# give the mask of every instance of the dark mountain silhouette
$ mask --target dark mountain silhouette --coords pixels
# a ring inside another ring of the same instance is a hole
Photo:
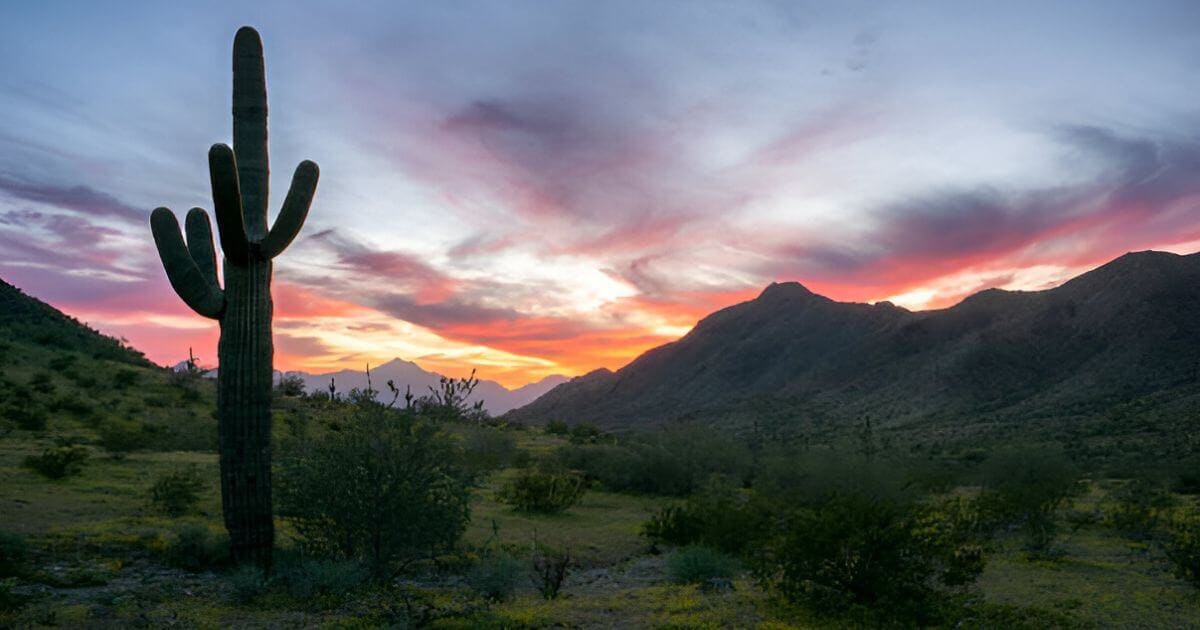
[[[985,290],[950,308],[915,313],[889,304],[840,303],[815,294],[796,283],[771,284],[756,299],[712,313],[683,338],[651,350],[618,371],[598,370],[558,386],[531,404],[508,414],[519,421],[588,421],[612,428],[659,424],[681,418],[716,420],[749,416],[765,408],[801,410],[834,419],[869,417],[881,424],[901,424],[933,419],[974,419],[1035,418],[1106,413],[1133,402],[1143,411],[1195,401],[1200,388],[1200,254],[1183,256],[1159,252],[1130,253],[1053,289],[1033,292]]]
[[[512,409],[528,404],[556,386],[568,380],[565,376],[553,375],[531,384],[511,390],[494,381],[481,379],[467,402],[483,401],[485,409],[494,415],[502,414]],[[415,363],[397,358],[385,364],[371,367],[371,379],[373,388],[380,391],[379,398],[389,400],[391,396],[385,384],[390,378],[403,393],[407,385],[415,397],[429,394],[429,387],[437,388],[441,375],[425,370]],[[336,390],[344,394],[354,388],[365,389],[367,383],[365,369],[359,370],[344,370],[330,373],[312,374],[301,372],[288,372],[302,378],[308,392],[327,390],[331,378],[335,379]]]
[[[76,319],[41,301],[26,294],[19,289],[0,279],[0,337],[14,341],[80,352],[97,358],[144,366],[152,365],[141,352],[127,346],[121,341],[102,334]]]

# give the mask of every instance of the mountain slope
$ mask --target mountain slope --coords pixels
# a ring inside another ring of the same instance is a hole
[[[555,375],[513,390],[508,389],[494,381],[481,379],[468,402],[482,400],[486,409],[495,416],[529,403],[556,386],[566,381],[566,377]],[[391,379],[402,392],[409,386],[414,396],[420,397],[429,393],[429,387],[437,388],[441,375],[423,369],[415,363],[398,359],[371,368],[371,380],[374,388],[381,391],[379,398],[390,397],[386,389],[386,382]],[[313,374],[301,372],[289,372],[303,378],[307,392],[326,390],[333,379],[338,391],[344,393],[353,388],[364,389],[367,383],[365,370],[343,370],[331,373]]]
[[[1174,392],[1159,402],[1196,395],[1200,347],[1200,255],[1181,256],[1158,252],[1129,254],[1053,289],[1036,292],[983,291],[950,308],[915,313],[884,303],[874,305],[841,303],[813,294],[797,283],[771,284],[758,298],[711,314],[680,340],[649,351],[616,372],[597,371],[560,386],[510,415],[523,421],[592,421],[611,428],[660,423],[683,417],[714,419],[744,416],[765,402],[782,403],[835,418],[856,418],[866,414],[885,424],[960,417],[993,418],[1098,413],[1144,396]]]
[[[49,305],[28,295],[0,279],[0,338],[7,338],[14,341],[80,352],[92,357],[143,366],[152,365],[141,352],[124,345],[119,341],[104,335]]]

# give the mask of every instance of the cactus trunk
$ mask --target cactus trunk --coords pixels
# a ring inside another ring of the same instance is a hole
[[[218,284],[211,224],[205,212],[197,207],[188,212],[186,244],[174,215],[167,208],[158,208],[151,214],[151,226],[159,254],[172,287],[191,309],[220,323],[218,388],[217,403],[222,504],[235,562],[253,562],[269,571],[274,537],[271,489],[271,399],[273,375],[272,304],[270,289],[273,259],[289,246],[304,223],[320,175],[315,163],[305,160],[296,169],[287,196],[273,226],[267,227],[268,158],[267,143],[267,101],[261,39],[255,30],[244,26],[235,36],[233,58],[233,150],[222,144],[214,145],[208,154],[214,206],[223,253],[224,289]]]
[[[270,565],[270,551],[273,545],[273,524],[271,486],[271,389],[273,377],[272,304],[270,289],[272,263],[268,261],[252,261],[243,268],[225,263],[225,285],[226,309],[221,321],[221,334],[218,348],[219,364],[217,399],[221,487],[224,521],[230,537],[233,556],[239,561],[251,561],[265,567]]]

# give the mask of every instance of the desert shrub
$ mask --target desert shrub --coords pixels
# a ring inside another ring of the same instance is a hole
[[[147,448],[151,440],[151,436],[147,426],[143,423],[138,421],[109,419],[101,422],[97,428],[98,439],[97,443],[115,458],[121,458],[130,452]]]
[[[28,568],[29,556],[29,549],[26,540],[18,534],[0,530],[0,578],[16,577],[24,574]]]
[[[46,429],[48,422],[48,416],[44,407],[33,400],[28,391],[22,388],[15,388],[5,393],[8,399],[0,410],[0,416],[8,418],[20,429],[28,431],[42,431]]]
[[[89,452],[87,448],[77,445],[61,445],[46,449],[39,455],[35,456],[31,455],[26,457],[23,463],[27,467],[50,479],[59,479],[80,474],[84,463],[89,458]]]
[[[225,535],[215,533],[206,526],[195,523],[189,523],[176,530],[165,548],[166,559],[172,565],[185,570],[196,572],[217,568],[225,564],[229,558],[229,548],[228,539]]]
[[[18,583],[17,578],[0,578],[0,612],[13,612],[21,609],[29,601],[29,597],[18,593],[15,590]]]
[[[545,599],[550,600],[556,599],[560,592],[563,583],[572,565],[573,560],[569,551],[556,551],[535,545],[535,551],[531,559],[532,573],[537,585],[538,590]]]
[[[141,374],[135,370],[126,368],[121,368],[112,374],[112,385],[115,390],[123,390],[137,384],[140,380]]]
[[[736,563],[734,559],[715,549],[699,545],[692,545],[682,548],[672,553],[667,562],[667,572],[671,581],[678,583],[702,583],[714,578],[732,578],[736,570]]]
[[[76,364],[77,360],[77,356],[73,354],[67,354],[63,353],[55,356],[48,361],[47,366],[50,369],[56,372],[60,372]]]
[[[56,390],[52,380],[52,374],[42,371],[34,374],[29,381],[29,388],[40,394],[47,395],[51,394]]]
[[[364,584],[369,577],[369,573],[361,563],[355,560],[333,560],[309,557],[301,553],[276,553],[276,559],[270,583],[272,589],[278,588],[294,599],[307,600],[318,598],[326,605],[336,605],[342,596]]]
[[[227,578],[231,588],[231,596],[236,603],[247,604],[265,593],[268,587],[268,580],[260,567],[247,563],[239,566],[230,571]]]
[[[642,527],[642,534],[654,544],[663,543],[680,546],[702,544],[732,554],[740,554],[748,550],[763,533],[771,515],[761,500],[755,501],[755,494],[712,483],[707,489],[689,498],[682,504],[666,506],[653,515]]]
[[[1194,586],[1200,589],[1200,515],[1192,514],[1175,519],[1171,526],[1165,546],[1166,556],[1172,564],[1177,576],[1190,582]]]
[[[603,433],[598,427],[590,423],[579,423],[570,428],[568,435],[571,442],[575,444],[581,444],[594,443],[602,437]]]
[[[1023,535],[1027,549],[1035,553],[1048,552],[1059,532],[1056,514],[1065,500],[1079,491],[1078,473],[1061,448],[1035,447],[1012,448],[1000,451],[984,462],[981,468],[981,485],[980,506],[985,518],[993,527],[1010,526],[1019,528]]]
[[[299,441],[279,467],[279,514],[294,526],[303,549],[318,557],[364,560],[377,578],[389,577],[412,561],[451,547],[462,535],[469,517],[469,495],[472,478],[454,441],[437,428],[406,413],[391,412],[377,406],[359,408],[340,430],[332,431],[319,440]]]
[[[181,516],[194,509],[206,484],[198,471],[193,466],[159,477],[151,487],[151,503],[158,510],[170,516],[176,517]]]
[[[477,472],[493,471],[507,467],[511,465],[517,452],[516,439],[512,433],[488,427],[467,427],[463,434],[462,446],[464,451],[465,461]]]
[[[52,401],[48,408],[52,411],[63,411],[71,413],[80,418],[87,419],[95,415],[95,409],[88,401],[81,397],[76,395],[60,395]]]
[[[700,489],[714,476],[742,481],[750,477],[753,466],[748,446],[724,433],[703,428],[675,428],[651,434],[631,436],[619,444],[571,444],[556,450],[556,456],[565,468],[581,471],[588,480],[596,480],[612,491],[678,496],[686,496]]]
[[[544,428],[544,432],[549,435],[568,436],[570,433],[570,426],[565,421],[557,420],[553,420],[548,422]]]
[[[1128,537],[1145,538],[1151,535],[1157,526],[1159,521],[1176,503],[1166,484],[1140,478],[1128,482],[1116,488],[1109,493],[1111,505],[1107,521],[1117,531]]]
[[[564,511],[576,503],[586,492],[585,480],[575,473],[566,471],[543,471],[526,468],[504,486],[498,495],[499,500],[521,511],[543,513],[556,513]]]
[[[274,388],[276,393],[284,396],[299,397],[305,394],[306,387],[303,378],[295,374],[284,374]]]
[[[510,555],[501,551],[495,551],[485,555],[476,566],[467,573],[467,582],[471,589],[484,598],[495,601],[503,601],[509,598],[515,590],[521,577],[524,568],[522,564]]]
[[[922,624],[933,623],[951,589],[971,583],[983,569],[980,547],[961,543],[962,536],[928,521],[930,515],[918,506],[892,498],[859,494],[855,495],[833,495],[819,503],[783,511],[775,533],[765,541],[763,552],[755,558],[755,572],[761,582],[786,598],[823,613],[864,614],[877,617],[873,624],[883,620]]]

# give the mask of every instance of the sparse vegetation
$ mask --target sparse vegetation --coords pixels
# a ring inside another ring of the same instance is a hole
[[[546,471],[531,469],[522,471],[507,483],[498,496],[501,501],[523,511],[550,514],[564,511],[576,503],[587,490],[582,476],[566,471]]]

